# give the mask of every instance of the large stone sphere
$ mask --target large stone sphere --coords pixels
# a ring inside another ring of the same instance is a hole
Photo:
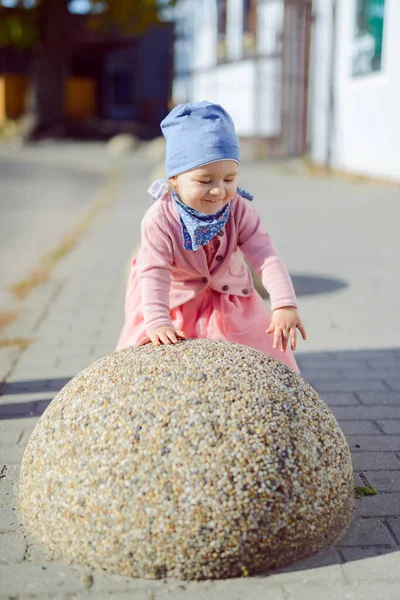
[[[353,484],[350,452],[342,432],[330,410],[308,383],[281,363],[249,347],[229,343],[204,340],[191,340],[172,346],[131,348],[103,357],[71,380],[50,404],[34,430],[24,455],[20,480],[20,510],[24,529],[52,556],[134,577],[154,578],[170,576],[185,579],[222,578],[263,571],[304,558],[331,543],[351,521],[353,505]]]

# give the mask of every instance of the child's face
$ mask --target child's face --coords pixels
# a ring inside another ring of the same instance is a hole
[[[239,167],[236,161],[230,160],[225,160],[207,164],[203,166],[171,178],[172,184],[183,202],[187,205],[204,214],[210,215],[214,214],[224,207],[235,195],[237,187],[237,178]]]

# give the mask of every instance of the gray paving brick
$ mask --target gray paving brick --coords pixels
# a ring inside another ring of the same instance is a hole
[[[33,406],[29,405],[28,410],[24,410],[24,402],[19,403],[21,406],[20,410],[14,411],[13,406],[15,405],[7,405],[6,415],[0,418],[3,418],[5,423],[11,423],[16,420],[23,415],[27,418],[31,418],[33,424],[35,421],[35,418],[39,418],[51,400],[50,399],[46,400],[40,400],[36,402],[33,402]],[[25,431],[21,433],[21,438],[17,447],[24,443],[23,440],[26,439],[26,435],[31,433],[35,427],[33,425],[30,427],[25,429]],[[1,412],[1,404],[0,406],[0,414]]]
[[[395,454],[380,452],[360,452],[352,454],[353,468],[358,471],[369,470],[391,469],[398,470],[400,469],[400,463]]]
[[[93,584],[91,591],[96,597],[98,593],[113,592],[113,593],[122,592],[128,592],[133,594],[144,589],[151,591],[163,590],[166,592],[171,586],[171,582],[163,583],[163,581],[157,580],[150,580],[131,578],[124,576],[116,575],[107,573],[100,570],[95,570],[93,573]],[[205,583],[198,587],[200,591],[203,587],[207,589],[211,586],[210,585]]]
[[[353,475],[354,485],[357,486],[364,486],[365,484],[365,482],[361,479],[359,474],[357,472],[353,471]]]
[[[0,419],[10,419],[16,417],[21,417],[34,416],[34,402],[20,402],[18,403],[0,404]]]
[[[384,392],[358,392],[357,395],[360,399],[363,404],[370,405],[384,405],[391,404],[400,406],[400,392],[388,391]]]
[[[382,555],[389,552],[395,551],[398,549],[395,547],[375,547],[341,547],[340,550],[345,562],[364,559]]]
[[[349,368],[350,369],[368,367],[368,362],[364,357],[355,355],[357,353],[352,353],[348,356],[343,356],[342,354],[334,353],[320,353],[311,355],[297,354],[296,357],[301,365],[302,368],[311,370],[319,367],[327,369]]]
[[[16,510],[9,508],[0,508],[0,531],[5,532],[10,532],[18,530],[19,526],[19,522],[18,517]]]
[[[319,369],[323,369],[328,371],[333,370],[340,368],[339,364],[332,365],[333,359],[330,357],[323,356],[322,354],[311,358],[307,358],[303,355],[296,354],[296,360],[298,364],[301,371],[310,371]]]
[[[244,583],[240,580],[235,580],[224,582],[215,582],[213,586],[206,590],[185,589],[184,581],[179,587],[184,589],[175,588],[171,590],[156,592],[153,597],[156,600],[168,599],[175,600],[243,600],[278,600],[287,600],[282,587],[278,585],[272,585],[255,580],[249,579]],[[137,597],[133,596],[134,600]]]
[[[314,369],[302,369],[301,374],[303,378],[310,382],[315,381],[319,381],[323,380],[328,379],[332,380],[340,377],[340,369],[330,369],[322,368],[318,369],[316,368]]]
[[[8,483],[2,478],[0,481],[0,507],[8,507],[12,505],[14,500],[14,486]]]
[[[32,562],[39,563],[47,562],[46,552],[41,546],[28,540],[28,543],[25,556],[25,560]]]
[[[400,378],[385,378],[385,382],[388,386],[390,390],[399,391],[400,391]]]
[[[373,369],[386,368],[391,368],[395,369],[400,367],[400,359],[399,355],[385,356],[376,355],[374,358],[368,358],[367,361],[368,365]]]
[[[41,392],[10,394],[4,395],[0,397],[0,405],[24,403],[34,402],[47,399],[55,394],[55,392],[47,392],[43,391],[45,392]]]
[[[79,359],[84,361],[87,360],[90,354],[92,346],[90,345],[86,345],[82,346],[78,345],[73,347],[62,347],[57,350],[54,354],[57,358],[64,359],[75,359],[75,360]]]
[[[39,378],[18,378],[10,377],[4,387],[4,394],[3,398],[7,399],[7,398],[16,394],[27,394],[32,401],[36,399],[35,393],[40,397],[40,395],[45,393],[49,395],[59,391],[69,380],[69,378],[52,376],[53,377]]]
[[[303,582],[317,583],[322,581],[327,586],[345,581],[344,575],[339,565],[334,564],[320,568],[310,568],[305,570],[301,569],[297,570],[286,570],[280,574],[272,574],[268,576],[268,583],[277,584],[284,581],[285,585],[288,583]]]
[[[29,439],[33,432],[33,429],[29,429],[24,431],[20,442],[20,446],[25,447],[26,447],[27,443],[28,443]],[[35,409],[35,413],[40,416],[39,413],[40,412],[39,409]]]
[[[381,556],[359,561],[347,562],[341,567],[347,581],[359,583],[364,582],[371,584],[381,582],[396,582],[397,586],[396,589],[398,593],[400,583],[399,560],[399,556],[397,552],[391,552]],[[378,585],[373,587],[378,590]]]
[[[80,570],[58,563],[36,564],[25,562],[8,565],[0,565],[0,580],[2,583],[2,593],[7,596],[34,596],[41,597],[42,594],[53,594],[56,589],[58,593],[77,592],[82,591],[81,579],[82,575]]]
[[[11,370],[14,363],[20,351],[18,348],[13,348],[7,347],[9,348],[0,348],[0,382],[3,381]]]
[[[71,377],[88,367],[92,361],[86,357],[85,359],[64,358],[60,359],[58,363],[55,366],[55,372],[63,371],[71,374]]]
[[[345,368],[349,369],[362,368],[368,367],[368,360],[364,351],[356,352],[358,351],[352,351],[348,352],[335,352],[334,365],[340,365],[340,368]]]
[[[382,491],[400,491],[400,471],[388,471],[382,470],[380,471],[372,472],[368,472],[367,478],[370,484],[374,486],[377,490]],[[399,507],[399,514],[400,512],[400,505]]]
[[[395,492],[391,493],[380,493],[375,496],[365,496],[358,499],[356,503],[356,515],[360,517],[374,517],[397,516],[400,505],[400,492]]]
[[[19,477],[20,467],[20,463],[16,463],[14,464],[7,464],[2,469],[0,465],[0,469],[1,477],[0,482],[1,482],[8,486],[12,485],[16,483]]]
[[[379,420],[381,421],[377,421],[377,422],[379,426],[385,433],[390,434],[398,434],[400,437],[400,420]]]
[[[346,436],[351,435],[357,435],[374,434],[381,435],[382,433],[378,426],[372,421],[360,420],[353,420],[349,421],[339,421],[339,425]]]
[[[21,562],[24,558],[25,553],[27,545],[26,541],[24,539],[20,533],[0,533],[0,563],[4,563],[7,564]]]
[[[400,436],[390,435],[347,435],[346,438],[351,451],[393,451],[395,452],[400,451]]]
[[[0,450],[0,461],[7,465],[11,464],[20,463],[22,459],[24,451],[24,447],[20,446],[2,446]]]
[[[117,593],[113,592],[107,593],[97,593],[94,597],[94,593],[92,596],[99,600],[155,600],[155,596],[152,591],[140,590],[141,591],[123,593],[123,592]],[[85,600],[88,596],[87,592],[82,594],[74,595],[71,600]],[[173,600],[173,596],[170,595],[171,600]]]
[[[338,543],[339,547],[350,546],[376,546],[378,545],[393,546],[397,545],[395,541],[382,520],[370,518],[370,519],[360,518],[354,520],[347,531]]]
[[[317,391],[323,395],[324,392],[331,392],[335,391],[342,392],[369,391],[387,391],[387,388],[383,382],[383,381],[373,379],[369,380],[360,379],[354,380],[348,380],[341,379],[337,380],[326,380],[315,382],[314,386]]]
[[[368,420],[391,419],[400,419],[400,406],[333,406],[332,411],[338,420],[351,420],[355,419]]]
[[[111,346],[107,345],[106,347],[103,347],[96,345],[93,350],[91,358],[93,362],[105,356],[114,352],[117,344],[116,343]]]
[[[394,376],[398,373],[399,367],[394,368],[380,369],[372,369],[368,367],[363,368],[365,369],[341,369],[338,376],[346,380],[386,380],[386,379]]]
[[[86,590],[82,592],[66,593],[59,594],[54,592],[47,594],[42,592],[40,595],[40,600],[86,600],[90,598],[98,600],[157,600],[153,592],[144,590],[136,592],[102,592],[94,594],[91,590]],[[36,600],[38,596],[26,595],[18,596],[18,600]],[[171,600],[175,600],[172,594],[167,597]],[[6,600],[10,600],[8,596]],[[0,600],[4,599],[0,597]]]
[[[17,445],[22,436],[23,431],[20,426],[16,427],[12,427],[8,426],[8,423],[0,422],[0,444],[6,446],[10,445],[12,446]]]
[[[284,588],[287,600],[398,600],[398,586],[390,583],[383,582],[379,587],[371,587],[371,584],[359,584],[355,585],[349,584],[339,584],[329,587],[323,584],[293,584],[285,585]]]
[[[272,572],[273,574],[280,573],[291,573],[335,565],[341,564],[341,555],[336,547],[329,547],[313,555],[304,560],[281,569]]]
[[[390,518],[387,520],[388,524],[394,535],[397,540],[397,541],[400,546],[400,516],[396,516],[398,517]]]
[[[378,365],[375,369],[368,364],[369,361],[363,358],[357,359],[355,356],[353,359],[353,352],[351,355],[347,358],[342,356],[336,359],[335,366],[340,369],[341,372],[347,371],[352,372],[359,370],[360,372],[364,372],[364,370],[368,370],[372,371],[381,369]],[[383,369],[387,369],[387,365],[384,365]]]
[[[20,431],[28,431],[33,429],[36,424],[38,420],[37,418],[26,417],[24,418],[17,418],[10,420],[0,421],[1,424],[6,428],[12,430],[14,429]]]
[[[15,380],[21,380],[28,379],[32,380],[36,378],[37,379],[46,379],[52,371],[51,365],[45,364],[38,365],[34,366],[33,365],[21,366],[17,364],[12,373],[12,378]]]
[[[330,406],[356,406],[361,404],[357,397],[355,393],[351,392],[332,392],[334,393],[325,392],[322,396],[323,400]]]

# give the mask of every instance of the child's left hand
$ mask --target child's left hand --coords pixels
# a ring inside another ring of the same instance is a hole
[[[296,329],[299,329],[303,339],[306,340],[306,332],[297,311],[295,307],[283,307],[273,311],[270,325],[266,332],[268,335],[274,333],[273,348],[277,348],[280,344],[281,351],[285,353],[290,335],[291,341],[291,349],[295,351],[296,345]]]

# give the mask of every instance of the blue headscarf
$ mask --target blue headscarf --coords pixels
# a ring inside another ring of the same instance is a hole
[[[166,174],[167,178],[177,175],[196,168],[208,163],[228,159],[240,162],[240,145],[231,116],[219,105],[205,101],[194,103],[177,105],[161,123],[161,129],[166,141]]]

